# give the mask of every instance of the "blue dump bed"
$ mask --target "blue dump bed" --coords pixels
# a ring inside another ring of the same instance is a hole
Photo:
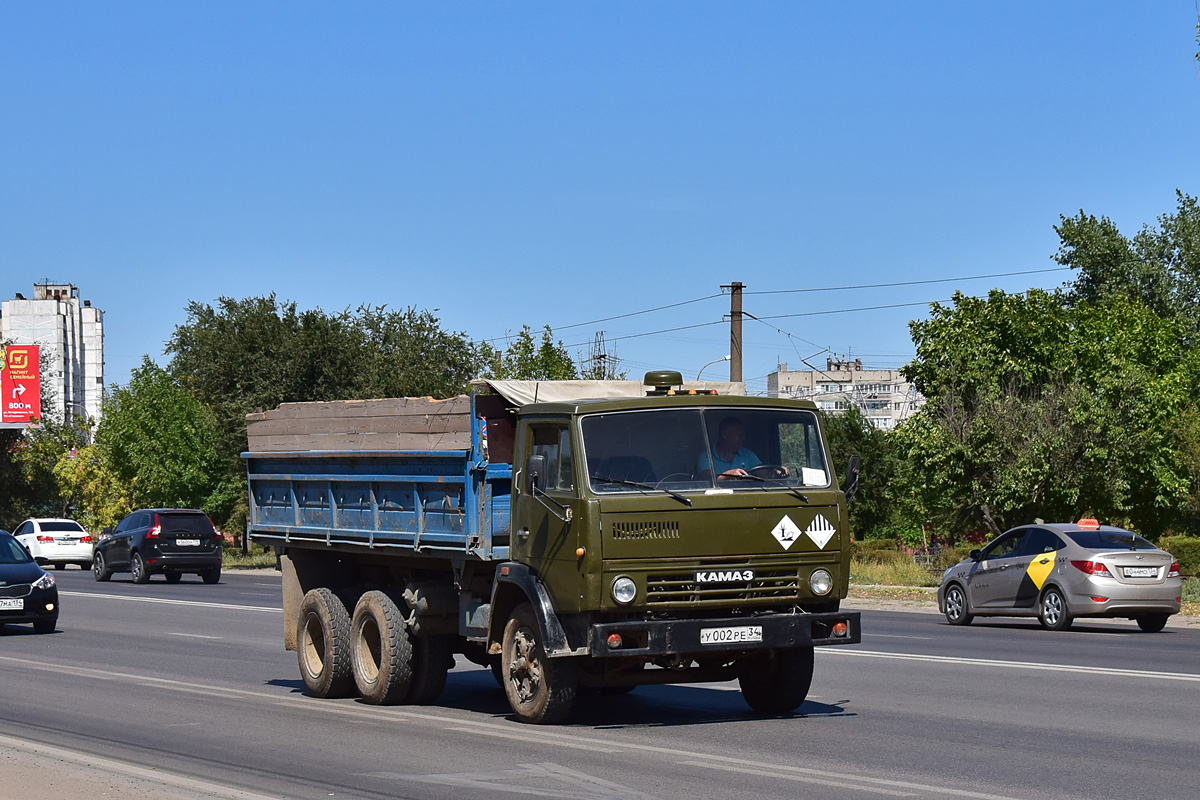
[[[250,415],[250,450],[242,455],[247,465],[249,489],[249,531],[252,541],[265,545],[382,551],[427,556],[452,555],[485,560],[504,560],[508,557],[512,464],[487,462],[487,423],[473,413],[474,402],[447,409],[448,400],[424,410],[407,398],[402,412],[380,404],[402,401],[367,401],[357,404],[299,404],[279,408],[292,416]],[[384,444],[439,441],[456,449],[406,450],[313,449],[255,450],[283,445],[376,442]],[[306,417],[296,416],[301,412],[316,411]]]

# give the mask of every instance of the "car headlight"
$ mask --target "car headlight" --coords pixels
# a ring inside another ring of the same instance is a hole
[[[39,589],[48,589],[55,586],[55,579],[50,573],[44,573],[42,576],[32,583],[32,587]]]
[[[612,588],[612,597],[618,604],[627,605],[635,599],[637,592],[636,585],[632,579],[624,576],[620,576],[613,581]]]
[[[826,570],[822,569],[818,569],[811,574],[809,582],[813,593],[817,595],[824,595],[829,593],[833,586],[833,579],[831,574]]]

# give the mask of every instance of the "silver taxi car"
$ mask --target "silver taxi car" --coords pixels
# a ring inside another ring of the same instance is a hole
[[[968,625],[975,616],[1012,616],[1037,617],[1045,629],[1065,630],[1079,617],[1131,618],[1145,632],[1161,632],[1170,616],[1181,610],[1182,581],[1177,560],[1139,535],[1120,528],[1100,525],[1096,519],[1081,519],[1076,523],[1033,524],[1011,529],[945,572],[938,594],[939,609],[951,625]]]

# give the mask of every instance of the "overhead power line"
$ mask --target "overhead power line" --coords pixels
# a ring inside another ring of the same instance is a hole
[[[743,293],[750,295],[762,295],[853,290],[876,288],[889,288],[894,287],[948,283],[957,281],[978,280],[994,278],[1068,271],[1071,267],[1060,267],[1043,269],[947,278],[883,283],[795,289],[748,291]]]

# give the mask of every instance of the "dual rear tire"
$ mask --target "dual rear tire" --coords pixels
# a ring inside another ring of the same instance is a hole
[[[387,593],[375,589],[359,597],[352,615],[338,596],[326,588],[308,591],[302,603],[297,652],[301,674],[309,694],[318,697],[344,697],[357,693],[365,702],[377,705],[408,704],[428,704],[436,701],[444,687],[448,670],[453,663],[450,638],[445,636],[415,637],[400,607]]]

